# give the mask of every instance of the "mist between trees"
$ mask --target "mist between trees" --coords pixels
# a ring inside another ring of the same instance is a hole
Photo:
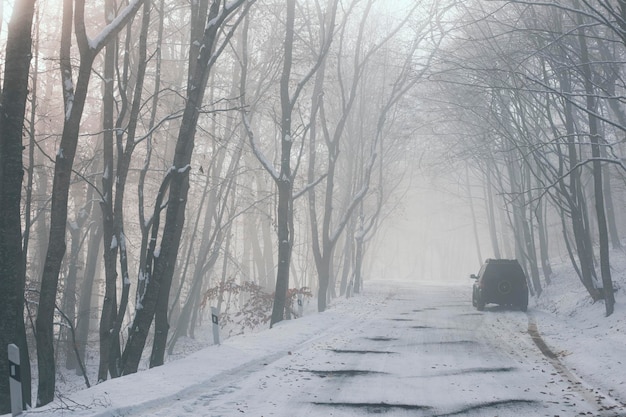
[[[625,227],[620,208],[624,203],[624,64],[626,40],[626,6],[623,2],[561,1],[548,2],[427,0],[407,2],[376,0],[201,1],[188,3],[136,0],[127,3],[17,0],[1,11],[2,88],[0,124],[0,356],[5,359],[9,342],[21,346],[25,402],[30,403],[32,382],[37,384],[37,406],[53,401],[59,366],[84,374],[86,385],[139,371],[145,353],[150,367],[162,365],[181,337],[190,337],[210,316],[209,305],[217,305],[230,331],[238,332],[299,317],[302,299],[316,297],[317,311],[324,311],[334,297],[358,295],[376,253],[371,249],[386,220],[403,211],[404,196],[415,182],[446,178],[471,211],[477,261],[485,254],[520,259],[535,297],[550,283],[550,257],[564,256],[570,259],[591,299],[605,301],[607,316],[615,308],[608,249],[618,247]],[[8,381],[0,378],[0,413],[9,412]],[[98,372],[94,381],[84,367],[87,351],[98,359]],[[31,382],[29,359],[37,359],[37,377]],[[6,375],[8,363],[0,359],[0,374]],[[488,230],[488,245],[479,238]]]

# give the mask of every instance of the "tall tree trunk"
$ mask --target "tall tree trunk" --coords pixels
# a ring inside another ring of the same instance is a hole
[[[6,359],[8,354],[8,344],[15,343],[23,353],[27,352],[24,338],[19,335],[25,333],[23,320],[25,276],[22,241],[21,218],[21,191],[23,176],[22,151],[22,137],[28,91],[32,43],[31,32],[34,10],[34,0],[17,0],[9,24],[6,46],[5,65],[0,104],[2,111],[0,115],[0,269],[3,273],[0,283],[0,369],[0,413],[11,412],[9,388],[9,365]],[[30,384],[30,377],[23,382]],[[30,402],[30,398],[24,398],[24,402]]]
[[[614,311],[615,298],[614,297],[610,267],[608,235],[603,188],[602,169],[598,120],[595,115],[597,107],[588,51],[585,30],[583,26],[583,19],[581,15],[577,15],[578,25],[578,35],[581,51],[582,70],[584,77],[584,81],[586,97],[586,108],[589,120],[589,134],[591,145],[593,161],[593,172],[594,196],[598,230],[600,257],[600,265],[605,304],[605,310],[606,316],[611,315]],[[575,1],[577,7],[579,2]]]
[[[280,82],[281,114],[281,146],[280,169],[279,177],[275,179],[278,191],[277,224],[278,252],[278,261],[276,279],[275,295],[270,323],[270,327],[284,319],[287,292],[289,287],[289,274],[293,241],[293,175],[291,169],[291,150],[293,142],[291,128],[293,104],[289,92],[294,36],[295,6],[295,0],[287,0],[286,33],[284,43],[284,54],[283,69]]]
[[[150,166],[152,153],[152,135],[151,133],[146,136],[145,142],[146,146],[144,162],[139,173],[139,178],[137,186],[138,214],[142,239],[139,252],[141,254],[147,253],[150,228],[150,221],[146,221],[144,203],[145,180]],[[156,124],[157,111],[159,100],[159,93],[161,89],[162,43],[164,32],[164,18],[165,12],[164,8],[165,0],[160,0],[157,10],[159,17],[158,31],[156,45],[156,50],[154,55],[155,63],[155,77],[152,98],[150,106],[151,110],[148,125],[148,132],[152,132]],[[148,260],[146,256],[139,256],[138,279],[136,294],[136,301],[140,299],[145,290],[147,264]]]
[[[103,123],[103,147],[104,169],[102,177],[102,200],[100,201],[103,236],[105,283],[105,287],[99,326],[100,353],[99,357],[98,382],[105,381],[111,367],[112,349],[114,343],[120,343],[114,337],[111,330],[116,319],[117,305],[117,279],[116,260],[119,245],[116,243],[114,225],[114,201],[113,186],[116,176],[114,162],[114,111],[115,107],[114,90],[115,70],[117,51],[117,38],[113,38],[106,46],[104,54],[103,101],[102,107]],[[105,0],[104,11],[108,24],[112,20],[114,7],[112,0]],[[117,376],[113,368],[112,377]]]
[[[35,179],[35,170],[36,160],[35,151],[37,147],[36,140],[36,131],[37,111],[39,108],[38,85],[39,67],[39,60],[40,18],[41,12],[39,8],[36,11],[34,26],[35,37],[34,44],[34,59],[31,83],[31,100],[30,113],[28,122],[29,140],[29,147],[26,192],[24,204],[24,222],[23,251],[23,271],[27,271],[28,257],[29,252],[31,228],[33,224],[32,214],[33,192],[33,187]],[[20,364],[23,405],[25,410],[32,405],[32,388],[30,354],[28,348],[25,321],[18,321],[18,332],[20,352]],[[35,268],[33,273],[31,270],[31,276],[38,276],[39,271]],[[26,312],[22,308],[22,315]],[[36,279],[31,284],[36,284]],[[46,180],[42,182],[46,185]]]

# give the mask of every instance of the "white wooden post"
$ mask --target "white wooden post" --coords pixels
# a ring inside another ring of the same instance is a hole
[[[212,325],[214,344],[218,345],[220,344],[219,327],[219,312],[217,308],[215,307],[211,307]]]
[[[12,416],[17,416],[21,414],[23,410],[22,405],[22,392],[20,372],[20,357],[19,348],[14,344],[8,344],[8,350],[10,389],[11,404]]]

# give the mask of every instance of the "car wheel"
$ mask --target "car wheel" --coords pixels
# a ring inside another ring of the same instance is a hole
[[[506,280],[501,280],[497,285],[497,289],[499,293],[503,295],[507,295],[511,293],[512,287],[512,285],[510,281]]]

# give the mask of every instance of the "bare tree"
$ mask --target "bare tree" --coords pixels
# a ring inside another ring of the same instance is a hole
[[[165,222],[161,237],[160,249],[156,252],[155,241],[151,242],[147,255],[147,283],[144,294],[130,329],[130,334],[122,356],[121,368],[124,375],[136,372],[138,367],[152,321],[156,313],[155,338],[150,362],[150,366],[160,366],[163,362],[169,328],[167,316],[170,289],[183,229],[189,186],[189,175],[191,159],[193,153],[196,128],[201,111],[204,95],[210,72],[217,58],[223,50],[226,43],[219,44],[219,34],[225,23],[246,1],[237,0],[226,5],[219,0],[214,0],[208,10],[206,24],[202,36],[193,47],[199,47],[193,70],[188,82],[187,99],[177,140],[173,164],[163,181],[155,207],[156,212],[163,209],[161,201],[164,197],[164,189],[168,190],[167,204]],[[247,2],[235,25],[227,32],[226,41],[230,39],[235,29],[253,2]],[[154,238],[159,231],[159,221],[152,223],[152,231]]]
[[[294,92],[290,91],[294,46],[294,29],[296,17],[296,0],[288,0],[286,9],[285,30],[285,36],[283,46],[283,63],[280,84],[280,105],[281,109],[280,124],[280,169],[276,170],[260,149],[247,116],[243,114],[244,122],[252,149],[262,165],[272,178],[278,190],[277,223],[278,253],[278,260],[275,295],[270,327],[284,319],[291,263],[291,258],[294,236],[293,202],[294,198],[293,189],[295,174],[291,164],[292,154],[292,148],[295,138],[292,128],[294,109],[304,88],[322,64],[331,44],[332,37],[324,39],[313,65],[297,84]],[[333,23],[337,3],[335,0],[329,8]],[[245,84],[246,70],[244,66],[242,101],[245,106]]]
[[[46,256],[41,282],[39,305],[36,322],[36,333],[39,375],[37,406],[45,405],[53,400],[55,388],[55,367],[53,337],[53,320],[59,274],[66,247],[65,238],[70,180],[77,146],[82,116],[94,59],[100,51],[130,20],[142,4],[143,0],[133,0],[122,11],[117,18],[104,28],[98,37],[91,39],[87,36],[84,15],[85,2],[80,0],[73,6],[71,0],[64,0],[61,52],[61,65],[65,111],[65,117],[60,145],[56,156],[52,195],[51,218],[48,252]],[[72,69],[70,53],[72,28],[74,22],[80,58],[77,83],[75,89],[72,77]]]
[[[322,197],[318,199],[315,188],[309,191],[309,216],[311,223],[312,246],[318,277],[318,311],[325,311],[333,277],[332,264],[335,247],[351,218],[368,194],[376,159],[380,157],[378,147],[381,142],[388,113],[401,98],[420,78],[423,72],[412,69],[418,48],[431,35],[440,43],[440,36],[436,35],[427,18],[417,25],[397,78],[392,80],[392,89],[388,92],[383,90],[381,104],[369,114],[378,120],[371,142],[364,143],[364,134],[352,133],[358,143],[357,162],[352,165],[354,170],[360,169],[359,175],[354,175],[356,183],[352,188],[344,185],[343,207],[338,211],[337,183],[342,180],[338,170],[340,165],[342,148],[350,129],[349,125],[355,105],[366,89],[365,75],[372,60],[402,29],[407,27],[417,9],[424,6],[425,2],[415,2],[399,22],[382,35],[379,41],[368,44],[366,39],[367,25],[374,2],[370,0],[366,4],[359,22],[351,64],[346,65],[345,52],[351,41],[346,31],[346,21],[341,26],[337,53],[338,104],[329,103],[331,94],[321,94],[323,72],[319,72],[312,100],[313,117],[310,137],[308,182],[314,182],[315,175],[317,146],[314,122],[318,123],[326,148],[326,168],[325,189]],[[422,68],[428,68],[429,57],[434,53],[435,48],[426,54],[427,58]],[[436,22],[435,9],[431,7],[430,16]],[[362,257],[361,251],[356,257],[361,263]],[[331,113],[337,116],[334,126]]]

